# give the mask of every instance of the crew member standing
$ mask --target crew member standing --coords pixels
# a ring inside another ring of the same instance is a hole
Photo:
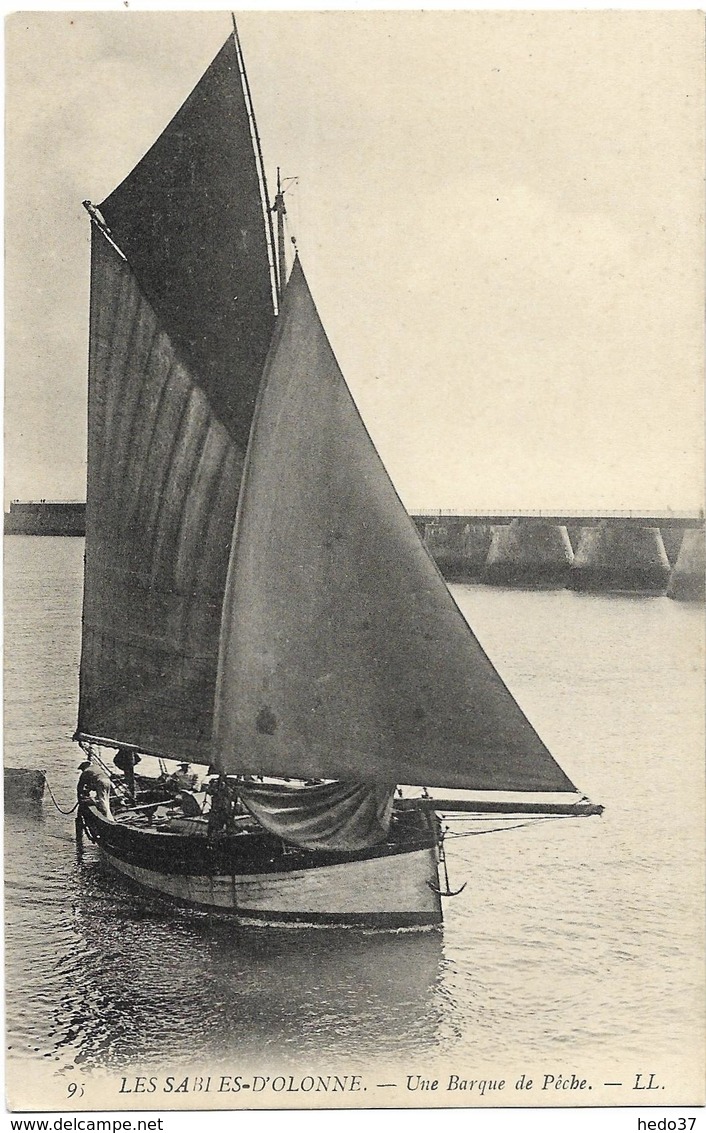
[[[209,840],[222,834],[233,834],[235,829],[234,815],[237,796],[228,781],[225,773],[221,773],[216,780],[212,780],[206,790],[211,797],[211,808],[208,814],[208,829],[207,836]]]
[[[141,761],[140,755],[132,749],[121,747],[118,750],[113,760],[114,765],[124,774],[126,787],[130,798],[134,801],[135,797],[135,776],[134,769],[137,763]]]
[[[97,809],[110,821],[114,821],[110,806],[111,780],[107,773],[87,760],[78,765],[82,773],[77,784],[77,796],[80,805],[94,800]]]

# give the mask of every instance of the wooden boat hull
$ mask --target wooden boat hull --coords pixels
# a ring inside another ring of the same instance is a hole
[[[266,835],[254,836],[250,846],[242,836],[223,838],[218,845],[210,845],[204,837],[172,835],[123,827],[118,823],[109,823],[90,805],[84,815],[88,834],[96,841],[108,865],[142,887],[195,909],[234,915],[238,921],[301,925],[322,924],[396,929],[434,925],[442,922],[441,902],[438,890],[437,849],[432,822],[427,826],[427,834],[356,854],[322,854],[283,850],[281,842]]]

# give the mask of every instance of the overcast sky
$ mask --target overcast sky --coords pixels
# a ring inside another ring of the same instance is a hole
[[[271,187],[276,164],[300,183],[288,199],[302,262],[331,341],[374,440],[407,506],[499,508],[694,508],[701,503],[703,245],[701,231],[703,147],[702,19],[696,12],[245,13],[238,20]],[[122,180],[181,104],[229,33],[229,13],[49,13],[16,14],[7,24],[7,183],[6,498],[84,498],[89,225],[81,200],[100,201]]]

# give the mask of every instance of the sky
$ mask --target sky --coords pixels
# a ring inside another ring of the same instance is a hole
[[[411,508],[681,511],[701,506],[703,489],[703,21],[696,11],[245,13],[237,17],[271,189],[277,165],[298,183],[287,195],[290,224],[324,325],[359,408],[403,500]],[[5,498],[84,499],[89,225],[81,200],[100,201],[122,180],[180,106],[230,32],[229,12],[136,12],[16,13],[6,24],[6,261]]]

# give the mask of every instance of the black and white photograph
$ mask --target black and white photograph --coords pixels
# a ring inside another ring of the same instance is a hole
[[[122,10],[11,12],[5,23],[4,876],[6,1103],[10,1113],[463,1108],[698,1107],[704,1105],[704,513],[703,508],[704,16],[673,10],[132,11]]]

